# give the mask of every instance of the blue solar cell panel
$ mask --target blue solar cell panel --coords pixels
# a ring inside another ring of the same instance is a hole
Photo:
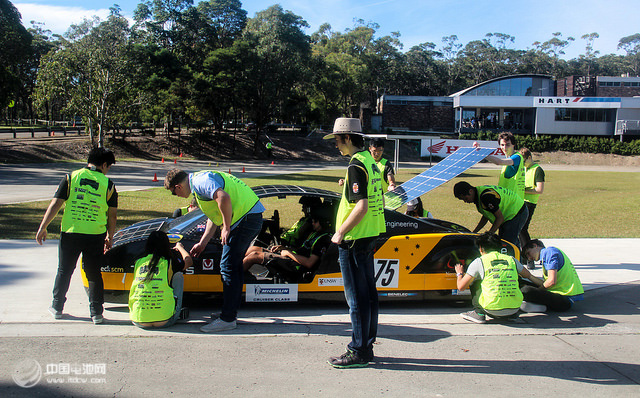
[[[408,202],[428,192],[452,179],[465,171],[493,152],[495,148],[469,148],[460,148],[434,166],[407,181],[399,186],[394,190],[385,194],[385,208],[394,210]]]

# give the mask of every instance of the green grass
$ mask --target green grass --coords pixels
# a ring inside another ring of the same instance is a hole
[[[640,173],[562,171],[546,171],[545,193],[541,197],[530,228],[531,237],[548,238],[640,238],[640,223],[637,218],[640,205]],[[476,225],[480,217],[474,206],[455,199],[452,193],[453,185],[463,179],[474,185],[495,184],[498,179],[498,170],[471,170],[439,187],[422,198],[426,208],[439,218],[459,223],[471,229]],[[118,229],[149,218],[169,216],[175,208],[186,205],[188,201],[171,195],[165,189],[158,188],[141,191],[119,192]],[[0,239],[33,239],[49,201],[39,201],[0,206]],[[270,177],[244,179],[251,186],[274,184],[302,185],[336,191],[340,190],[336,181],[345,174],[340,170],[331,170]],[[284,202],[271,198],[262,201],[269,210],[266,215],[271,216],[273,207],[277,205],[282,219],[281,226],[290,225],[301,216],[300,205],[293,201]],[[57,239],[61,217],[59,214],[48,228],[49,239]],[[405,181],[417,174],[419,170],[402,170],[397,177],[397,181]]]

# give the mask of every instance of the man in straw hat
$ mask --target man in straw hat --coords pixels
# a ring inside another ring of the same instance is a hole
[[[366,149],[359,119],[349,118],[338,118],[335,122],[332,134],[325,135],[324,139],[335,139],[336,145],[342,155],[351,157],[343,187],[343,195],[340,202],[336,219],[336,231],[331,241],[339,246],[339,259],[344,284],[345,296],[350,309],[352,328],[352,340],[348,345],[347,351],[340,356],[330,358],[328,362],[333,366],[339,368],[364,367],[373,359],[373,345],[377,334],[378,312],[378,298],[375,281],[373,256],[375,240],[379,234],[385,232],[384,208],[383,203],[382,176],[371,154]]]

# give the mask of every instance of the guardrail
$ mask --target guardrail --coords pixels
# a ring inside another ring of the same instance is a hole
[[[30,133],[31,138],[35,138],[35,133],[47,133],[47,137],[51,137],[57,134],[62,134],[63,136],[67,136],[67,134],[71,134],[82,135],[85,130],[84,126],[76,127],[57,127],[14,127],[6,129],[0,129],[0,135],[11,135],[14,139],[17,138],[19,133]]]

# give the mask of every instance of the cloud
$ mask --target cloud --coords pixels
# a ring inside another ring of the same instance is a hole
[[[53,33],[62,34],[67,31],[70,25],[82,22],[85,18],[89,19],[94,16],[98,16],[101,20],[105,20],[108,16],[110,12],[108,8],[94,9],[86,9],[81,7],[55,6],[30,3],[13,3],[22,15],[22,24],[27,28],[31,26],[31,21],[44,23],[44,28],[49,30]]]

